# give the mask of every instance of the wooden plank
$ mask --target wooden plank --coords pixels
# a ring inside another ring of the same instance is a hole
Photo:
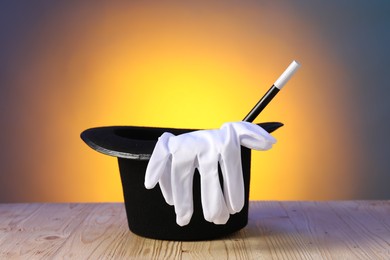
[[[94,259],[100,257],[109,257],[116,248],[117,241],[123,239],[127,232],[125,224],[124,208],[117,204],[111,203],[103,203],[101,204],[90,204],[92,207],[88,209],[88,214],[84,216],[79,226],[79,228],[75,229],[62,245],[53,255],[55,257],[61,257],[79,259],[85,259],[89,258]]]
[[[19,259],[50,258],[99,259],[113,258],[128,259],[338,259],[390,259],[390,201],[289,202],[262,201],[264,202],[251,202],[248,226],[235,234],[217,240],[197,242],[164,241],[142,238],[128,231],[125,209],[123,203],[80,204],[0,204],[0,259]]]
[[[260,203],[252,203],[250,208],[249,221],[247,228],[243,230],[246,234],[244,235],[246,247],[251,253],[250,259],[307,259],[307,254],[304,250],[306,246],[299,236],[294,236],[296,229],[292,224],[289,218],[288,212],[285,211],[282,203],[278,202],[264,202]],[[300,250],[292,250],[296,248],[300,248]]]
[[[390,211],[389,202],[355,202],[349,201],[351,202],[344,202],[329,204],[335,214],[339,220],[339,232],[342,232],[347,238],[345,244],[348,248],[350,252],[354,252],[359,255],[371,259],[390,259]]]
[[[0,221],[2,226],[7,223],[5,235],[2,235],[3,238],[0,245],[0,257],[18,257],[27,258],[48,257],[52,256],[55,252],[72,234],[80,225],[93,206],[90,204],[19,204],[6,206],[6,210],[0,210]],[[22,209],[21,211],[17,210],[18,207]]]

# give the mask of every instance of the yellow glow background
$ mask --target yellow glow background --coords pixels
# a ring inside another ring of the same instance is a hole
[[[217,128],[224,122],[241,120],[290,63],[295,58],[303,66],[255,122],[280,121],[286,125],[273,134],[279,141],[272,150],[265,152],[252,151],[251,199],[296,200],[352,198],[356,191],[353,161],[360,159],[359,149],[348,134],[351,130],[345,123],[346,115],[354,106],[342,90],[335,96],[330,86],[351,84],[344,75],[349,73],[348,69],[332,50],[332,45],[323,40],[321,34],[291,9],[275,4],[160,4],[106,4],[82,7],[50,13],[31,36],[31,50],[29,57],[24,57],[23,66],[13,83],[25,87],[18,98],[19,106],[15,130],[8,135],[21,135],[16,142],[27,146],[23,163],[12,166],[13,171],[25,174],[20,191],[13,191],[16,195],[9,200],[40,201],[123,201],[118,168],[116,160],[93,151],[82,142],[78,135],[89,127],[116,125],[156,126],[192,128]]]

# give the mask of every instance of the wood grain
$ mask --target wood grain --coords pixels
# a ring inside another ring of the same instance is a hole
[[[95,259],[338,259],[390,259],[390,201],[348,201],[326,202],[287,202],[263,201],[261,202],[251,202],[248,226],[235,234],[218,240],[197,242],[163,241],[143,238],[133,234],[128,229],[123,203],[79,204],[0,204],[0,259],[40,259],[44,258]]]

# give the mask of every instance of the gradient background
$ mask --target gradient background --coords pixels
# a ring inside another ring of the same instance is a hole
[[[196,3],[148,1],[117,2],[109,1],[0,1],[0,202],[78,202],[123,201],[116,159],[94,152],[82,142],[78,135],[85,129],[98,126],[123,125],[205,128],[219,127],[223,122],[241,120],[294,58],[303,66],[256,121],[282,121],[286,126],[274,133],[278,142],[271,151],[253,153],[251,199],[290,200],[390,199],[390,142],[389,103],[390,37],[390,5],[388,1],[292,1],[200,2]]]

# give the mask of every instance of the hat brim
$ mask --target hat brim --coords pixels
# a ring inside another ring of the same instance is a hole
[[[106,155],[122,158],[141,160],[147,160],[150,158],[159,136],[165,132],[169,132],[175,135],[177,135],[191,131],[200,130],[198,129],[188,129],[166,128],[132,126],[107,126],[105,127],[99,127],[87,129],[81,133],[81,138],[88,146],[97,151]],[[284,125],[279,122],[267,122],[257,124],[268,132],[271,133]]]

